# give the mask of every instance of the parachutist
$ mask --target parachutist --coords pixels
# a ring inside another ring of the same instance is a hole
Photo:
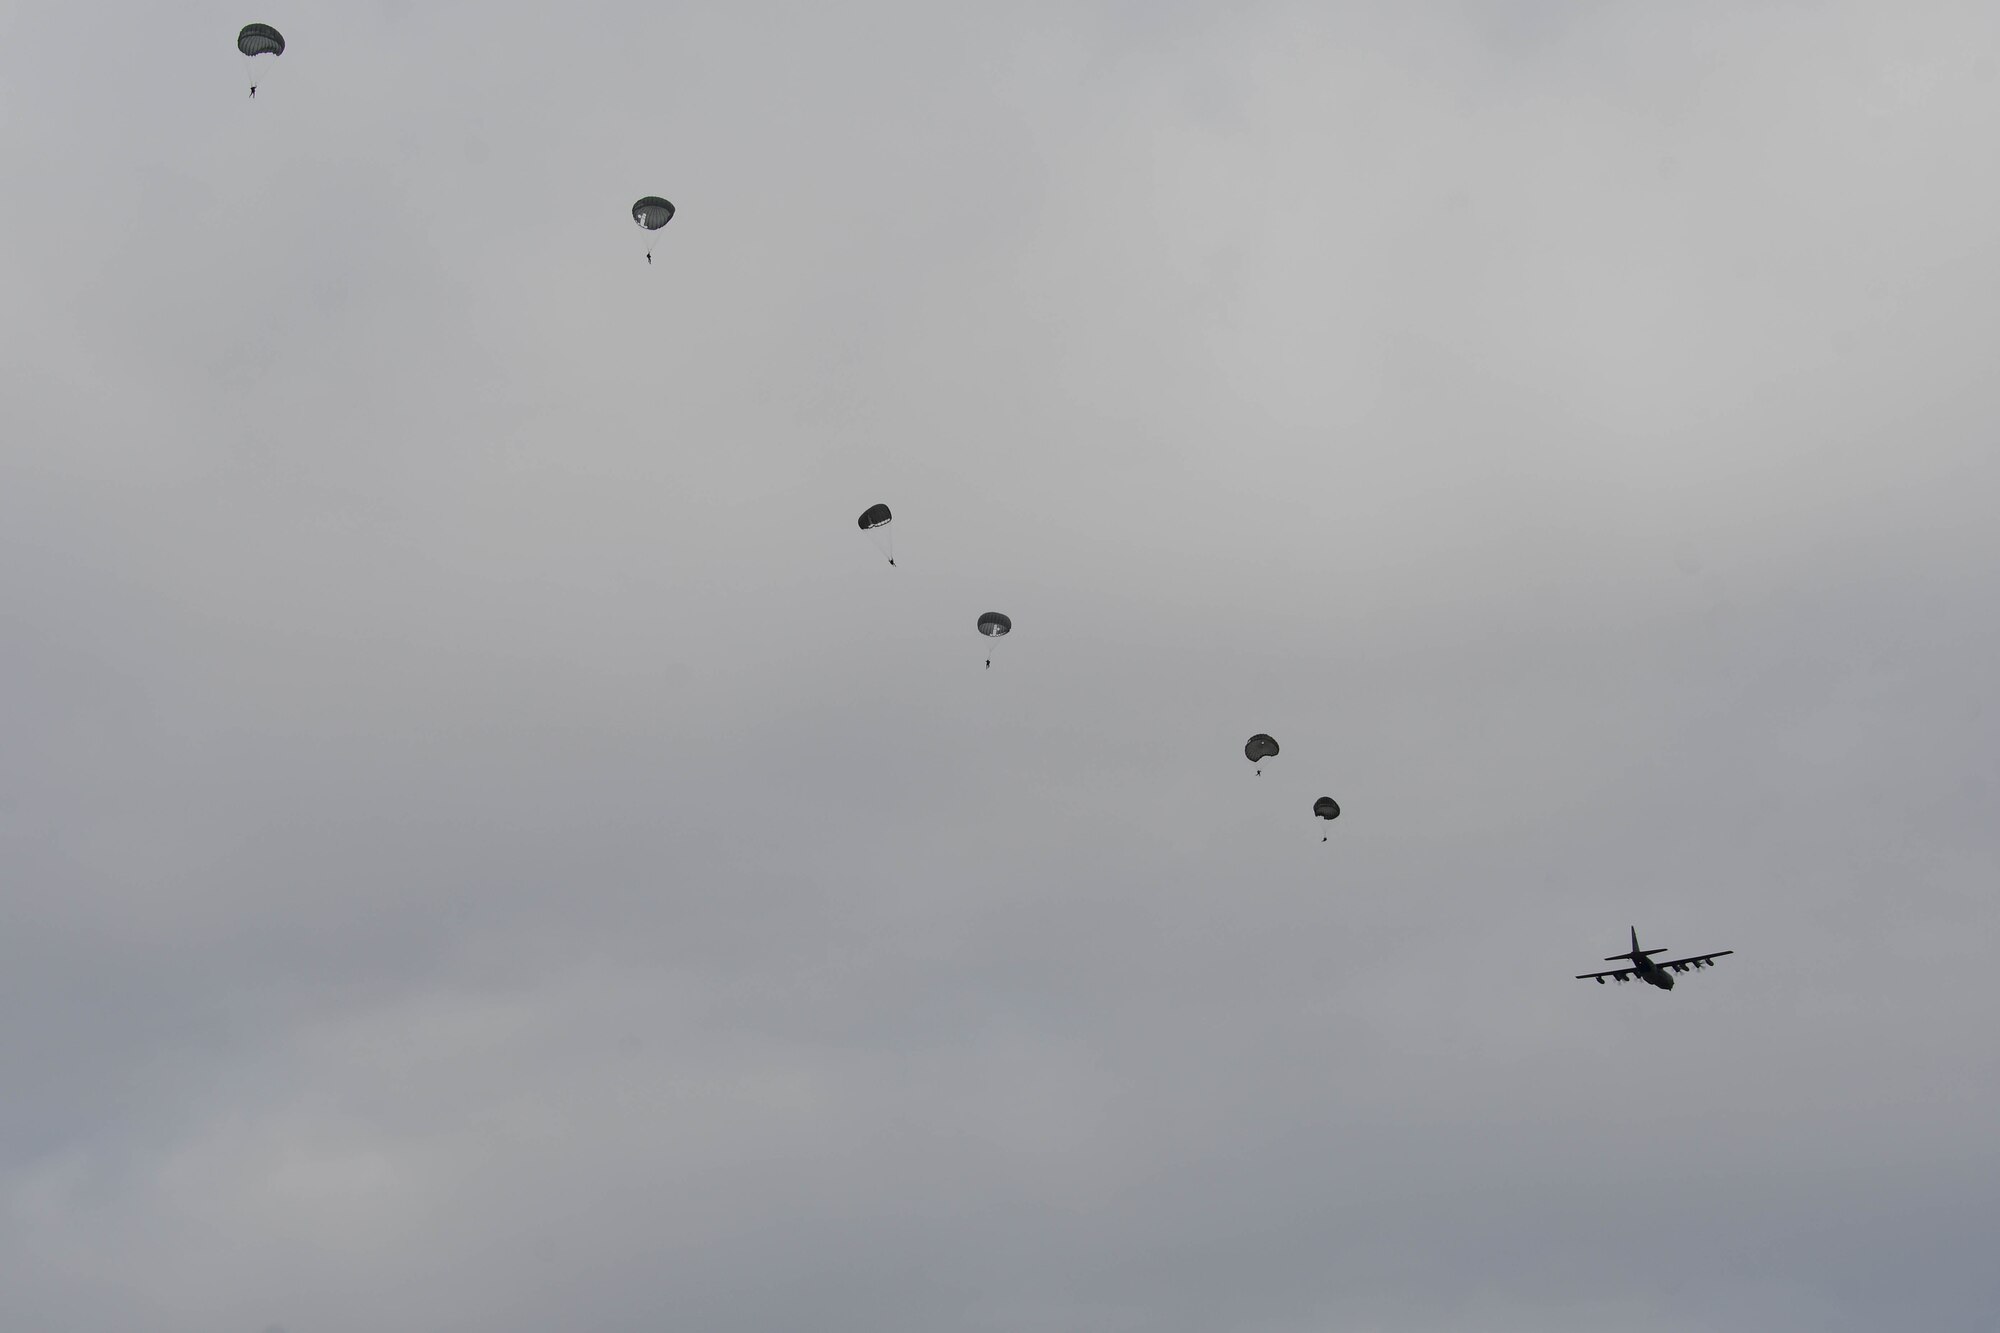
[[[990,669],[991,663],[991,659],[986,659],[985,664],[986,669]]]
[[[656,232],[670,221],[675,213],[675,207],[669,200],[656,196],[647,196],[636,201],[632,207],[632,216],[636,224],[649,233]],[[649,267],[653,259],[651,247],[653,241],[649,240],[646,256]]]
[[[892,514],[887,504],[874,504],[859,515],[858,526],[861,530],[869,532],[879,551],[893,568],[896,563],[893,552],[893,538],[890,529]]]
[[[896,567],[896,562],[891,558],[888,562],[892,567]]]
[[[281,56],[285,49],[285,40],[277,29],[266,24],[253,23],[244,26],[238,34],[237,48],[245,58],[253,60],[257,57],[267,55],[275,58]],[[254,99],[257,93],[256,77],[261,68],[253,64],[246,72],[250,79],[249,98]]]

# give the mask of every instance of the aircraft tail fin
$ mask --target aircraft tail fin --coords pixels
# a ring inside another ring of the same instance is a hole
[[[1636,933],[1636,927],[1632,927],[1630,936],[1632,947],[1630,952],[1624,954],[1609,956],[1603,961],[1626,961],[1639,962],[1642,958],[1667,951],[1664,947],[1647,950],[1640,949]]]

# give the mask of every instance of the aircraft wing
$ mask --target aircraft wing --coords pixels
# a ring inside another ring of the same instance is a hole
[[[1630,968],[1584,974],[1578,974],[1575,979],[1612,978],[1622,981],[1635,975],[1635,969]]]
[[[1732,949],[1714,953],[1692,956],[1660,962],[1657,967],[1679,971],[1690,965],[1698,968],[1711,965],[1714,959],[1734,953]]]

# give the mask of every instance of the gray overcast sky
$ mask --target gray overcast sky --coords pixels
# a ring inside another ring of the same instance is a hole
[[[0,783],[0,1326],[30,1333],[641,1333],[1338,1333],[1987,1332],[2000,1320],[2000,1071],[1988,961],[1996,931],[2000,241],[2000,10],[1989,3],[1000,4],[17,3],[0,15]],[[1647,945],[1738,953],[1669,994],[1576,983],[1636,923]],[[232,37],[253,18],[291,41],[250,102]],[[648,268],[629,203],[652,192],[680,206]],[[897,510],[895,571],[853,524],[876,500]],[[990,608],[1016,620],[989,673],[973,620]],[[1255,778],[1240,746],[1266,729],[1285,747]],[[1346,809],[1325,846],[1309,808],[1324,793]]]

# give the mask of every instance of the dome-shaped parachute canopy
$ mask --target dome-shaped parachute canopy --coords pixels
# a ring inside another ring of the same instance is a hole
[[[891,522],[891,511],[887,505],[878,503],[869,507],[859,516],[858,525],[863,531],[879,528]]]
[[[243,55],[252,57],[267,54],[274,56],[281,55],[285,48],[285,39],[277,29],[267,24],[253,23],[244,26],[239,34],[237,45]]]
[[[1007,635],[1011,630],[1011,620],[1006,614],[995,612],[988,612],[980,615],[977,625],[979,632],[986,636],[995,638]]]
[[[1267,734],[1259,733],[1249,738],[1244,748],[1245,757],[1254,763],[1280,753],[1280,747],[1273,737]]]
[[[656,231],[666,225],[674,216],[675,206],[666,199],[655,196],[649,196],[637,200],[632,207],[632,215],[636,223],[645,230]]]

